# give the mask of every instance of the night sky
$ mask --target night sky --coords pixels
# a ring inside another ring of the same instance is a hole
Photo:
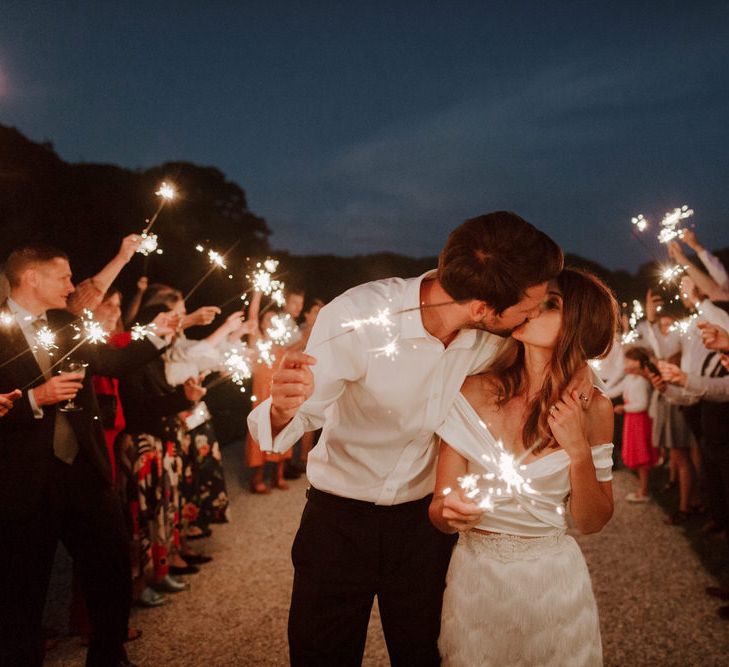
[[[729,2],[426,2],[196,2],[40,2],[3,0],[0,12],[0,122],[16,127],[35,141],[50,139],[63,159],[144,167],[176,159],[217,166],[246,190],[251,210],[268,219],[273,247],[299,253],[357,254],[385,250],[416,256],[437,254],[449,230],[467,217],[496,209],[513,209],[554,237],[565,248],[614,268],[635,268],[650,257],[630,235],[630,216],[641,212],[656,222],[666,210],[686,203],[694,208],[697,235],[711,248],[729,246]]]

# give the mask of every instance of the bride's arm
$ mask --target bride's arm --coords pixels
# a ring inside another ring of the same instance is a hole
[[[589,439],[584,412],[576,395],[566,395],[550,412],[549,425],[556,440],[571,458],[570,477],[571,486],[570,509],[576,527],[583,533],[592,533],[600,531],[612,517],[613,507],[612,483],[598,481],[592,458],[591,445],[611,443],[613,434],[613,414],[611,402],[605,396],[597,396],[590,406],[590,420]]]
[[[442,532],[451,534],[461,530],[468,530],[477,524],[485,510],[480,509],[473,501],[464,499],[457,479],[467,473],[467,460],[441,440],[437,466],[436,485],[432,501],[429,507],[429,517],[434,526]]]

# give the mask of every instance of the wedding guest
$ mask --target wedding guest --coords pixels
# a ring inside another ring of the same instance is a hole
[[[668,245],[669,254],[679,265],[684,267],[687,273],[699,290],[705,294],[711,301],[729,301],[729,274],[719,259],[703,247],[696,237],[695,232],[690,229],[685,229],[680,239],[695,252],[709,274],[704,272],[688,259],[678,241],[673,241]]]
[[[356,286],[321,309],[307,347],[309,354],[289,352],[272,381],[271,397],[251,412],[248,426],[263,449],[285,452],[307,431],[324,427],[319,443],[309,454],[307,472],[311,488],[292,551],[295,572],[289,623],[291,665],[360,665],[373,601],[376,594],[392,665],[439,665],[438,643],[443,587],[454,538],[437,531],[428,520],[428,508],[435,480],[436,429],[447,415],[466,376],[481,371],[501,346],[500,338],[539,313],[548,282],[562,270],[562,252],[550,238],[513,213],[498,212],[471,219],[452,232],[440,257],[438,269],[408,280],[393,278]],[[389,327],[361,326],[342,334],[342,323],[373,316],[387,308],[392,314]],[[580,378],[588,395],[592,387],[586,368]]]
[[[190,378],[184,385],[174,388],[165,379],[164,360],[159,357],[123,377],[118,386],[125,413],[127,431],[133,439],[137,452],[135,468],[139,493],[139,516],[140,530],[148,530],[147,540],[151,544],[154,585],[163,592],[178,592],[186,586],[169,575],[176,573],[192,573],[191,567],[180,555],[180,502],[178,485],[182,469],[179,444],[179,413],[189,409],[206,394],[198,378]],[[164,304],[143,307],[138,316],[139,324],[147,324],[160,313],[170,312]]]
[[[0,585],[5,601],[0,607],[0,665],[40,665],[43,657],[42,613],[57,542],[61,539],[76,563],[88,606],[93,631],[87,656],[87,666],[129,665],[123,645],[126,638],[130,602],[129,549],[120,503],[112,488],[111,469],[96,398],[90,382],[80,373],[53,374],[54,359],[61,361],[69,355],[88,365],[89,373],[120,375],[156,357],[165,344],[158,340],[139,340],[124,350],[76,342],[71,325],[75,318],[65,310],[73,285],[68,257],[58,249],[41,245],[26,245],[11,252],[4,267],[12,291],[2,310],[15,318],[15,325],[0,328],[0,392],[23,388],[14,408],[0,422],[0,533],[4,542],[0,554]],[[36,332],[45,325],[55,332],[54,358],[44,346],[36,344]],[[69,412],[68,400],[73,399],[80,410]]]
[[[624,464],[633,470],[638,471],[640,485],[638,492],[630,492],[625,499],[633,503],[645,503],[650,499],[649,488],[649,477],[651,468],[657,463],[659,457],[657,449],[653,446],[652,435],[652,424],[648,412],[652,390],[651,383],[644,372],[641,362],[648,357],[648,351],[643,348],[628,348],[624,353],[624,369],[626,375],[623,386],[623,406],[615,406],[615,410],[624,413],[622,444],[622,456]]]

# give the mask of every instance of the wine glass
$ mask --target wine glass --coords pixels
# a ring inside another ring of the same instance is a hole
[[[80,375],[82,380],[85,376],[87,364],[83,362],[69,358],[61,362],[58,372],[60,374],[73,374]],[[74,399],[69,399],[65,404],[59,407],[60,412],[71,412],[83,410],[83,407],[75,404]]]

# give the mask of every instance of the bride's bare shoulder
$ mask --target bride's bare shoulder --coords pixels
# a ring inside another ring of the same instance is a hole
[[[612,442],[614,425],[614,417],[612,401],[603,393],[596,389],[591,400],[587,412],[589,420],[589,431],[588,436],[592,445],[601,444]]]
[[[468,376],[461,387],[461,392],[469,403],[474,406],[483,405],[492,402],[494,396],[496,392],[496,386],[492,378],[484,373]]]

